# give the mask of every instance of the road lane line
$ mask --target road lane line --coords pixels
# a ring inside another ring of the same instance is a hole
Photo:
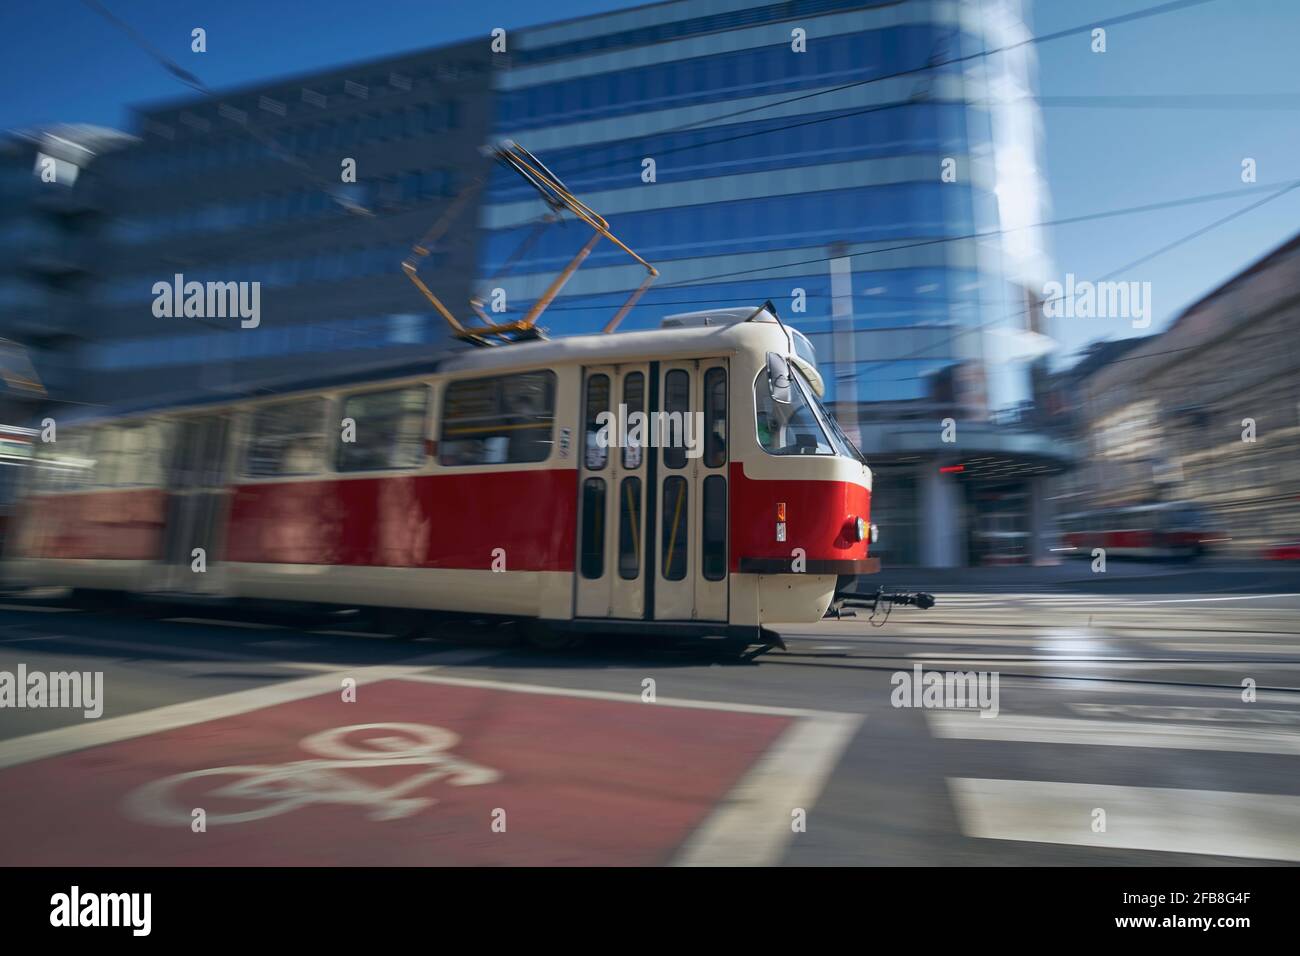
[[[1289,593],[1233,596],[1175,599],[1167,599],[1147,601],[1129,601],[1124,603],[1135,605],[1148,605],[1171,604],[1196,603],[1230,601],[1258,600],[1276,598],[1300,597],[1300,592]],[[1280,610],[1278,609],[1260,609],[1264,610]]]
[[[676,866],[764,866],[778,863],[793,835],[793,812],[797,807],[811,813],[829,777],[864,719],[860,714],[827,714],[812,718],[806,718],[789,727],[747,773],[684,844],[673,861]]]
[[[1234,792],[957,777],[947,780],[964,835],[987,839],[1300,862],[1300,797]],[[1106,832],[1093,832],[1094,809],[1104,809]]]
[[[414,681],[535,694],[635,703],[645,706],[676,707],[794,717],[846,716],[834,712],[735,702],[657,697],[652,704],[645,702],[638,692],[621,692],[531,684],[489,679],[452,677],[437,673],[421,673],[405,678]],[[464,649],[464,651],[447,651],[448,656],[455,653],[487,653]],[[504,653],[498,649],[492,655]]]
[[[227,717],[340,690],[342,677],[354,678],[358,686],[393,679],[408,679],[418,673],[444,663],[463,662],[464,652],[453,658],[448,654],[433,653],[394,664],[351,668],[335,665],[325,673],[203,699],[174,704],[113,718],[92,720],[7,740],[0,740],[0,769],[14,765]]]
[[[1156,641],[1152,644],[1164,651],[1183,652],[1277,654],[1296,653],[1293,642],[1262,643],[1212,642],[1178,642]],[[1295,657],[1294,663],[1300,664],[1300,657]]]
[[[1160,721],[1178,718],[1196,722],[1211,722],[1286,725],[1300,726],[1300,709],[1283,709],[1259,708],[1254,705],[1247,707],[1230,707],[1141,704],[1111,704],[1081,701],[1077,702],[1067,702],[1065,706],[1078,713],[1102,719],[1118,716],[1134,717],[1139,719]]]
[[[1067,744],[1098,746],[1300,755],[1300,736],[1289,730],[1271,730],[1258,727],[1244,728],[1207,726],[1187,723],[1158,723],[1018,715],[1003,712],[993,719],[951,711],[930,710],[925,713],[932,735],[938,738],[1028,743]]]

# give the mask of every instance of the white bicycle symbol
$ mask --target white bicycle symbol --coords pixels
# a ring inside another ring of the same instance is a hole
[[[205,814],[208,826],[235,824],[268,818],[314,804],[349,804],[369,808],[368,819],[382,821],[401,819],[437,802],[435,798],[408,795],[441,778],[454,786],[476,786],[498,781],[501,773],[446,753],[460,741],[458,735],[441,727],[406,723],[370,723],[335,728],[304,738],[299,746],[323,759],[306,759],[279,765],[226,766],[178,774],[139,787],[126,797],[125,808],[132,817],[157,825],[190,825],[194,808],[203,807],[213,799],[255,801],[264,805],[243,811]],[[377,786],[346,772],[360,768],[426,767],[390,786]],[[223,786],[204,788],[202,800],[179,800],[179,789],[191,781],[225,777],[234,779]],[[348,737],[364,732],[368,735],[353,743]]]

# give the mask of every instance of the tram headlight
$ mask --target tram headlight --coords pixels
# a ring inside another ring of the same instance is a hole
[[[878,538],[878,526],[873,523],[869,523],[861,517],[857,517],[853,519],[852,528],[852,532],[854,536],[854,540],[859,542],[864,541],[875,543]]]

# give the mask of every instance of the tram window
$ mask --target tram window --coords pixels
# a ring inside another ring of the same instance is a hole
[[[583,578],[597,579],[603,576],[604,524],[606,492],[604,479],[599,478],[587,478],[583,485],[582,533],[580,567]]]
[[[602,374],[589,375],[587,380],[584,423],[586,466],[589,470],[603,470],[608,458],[608,433],[606,433],[606,445],[600,443],[600,417],[610,411],[610,380],[608,375]]]
[[[145,421],[120,426],[116,445],[113,484],[118,487],[158,485],[162,483],[165,439],[163,422]]]
[[[726,577],[727,555],[726,531],[727,527],[727,504],[726,479],[721,475],[709,475],[704,479],[702,491],[703,512],[702,527],[702,572],[705,580],[718,581]]]
[[[439,446],[439,463],[447,466],[539,462],[547,459],[551,452],[555,401],[555,373],[550,371],[538,371],[514,375],[454,381],[447,386]]]
[[[625,580],[635,580],[640,574],[641,497],[641,479],[637,477],[626,477],[621,481],[618,566],[620,577]]]
[[[663,577],[669,581],[683,580],[686,574],[689,518],[686,478],[679,476],[670,476],[664,480],[663,490],[662,552],[664,556],[663,567]]]
[[[623,403],[626,407],[629,418],[633,412],[645,412],[645,381],[644,374],[640,372],[634,372],[624,376]],[[640,466],[643,456],[643,452],[640,446],[630,442],[623,448],[623,468],[628,469],[634,469]]]
[[[120,432],[118,428],[112,425],[100,425],[91,433],[90,444],[90,457],[93,463],[93,484],[100,487],[111,487],[116,483],[118,471],[118,453]]]
[[[797,330],[792,330],[793,334],[792,337],[794,345],[795,353],[798,357],[802,359],[815,369],[817,365],[815,350],[808,338],[802,333]]]
[[[162,447],[161,424],[154,421],[130,421],[122,424],[100,425],[91,436],[91,457],[94,470],[94,484],[104,488],[138,488],[143,485],[162,484]]]
[[[665,377],[665,397],[664,408],[667,415],[664,426],[665,432],[660,438],[664,443],[663,460],[666,468],[679,469],[685,467],[687,456],[683,430],[685,426],[686,418],[690,413],[689,399],[690,385],[690,377],[688,371],[675,369],[668,372]]]
[[[1198,530],[1205,527],[1206,523],[1203,513],[1195,508],[1180,508],[1167,513],[1167,527],[1176,530]]]
[[[94,461],[90,454],[90,433],[82,430],[71,433],[60,432],[55,442],[36,442],[36,455],[38,470],[34,486],[37,491],[79,491],[91,485],[94,479]]]
[[[727,374],[724,368],[716,367],[708,370],[705,375],[704,385],[705,407],[704,463],[707,467],[714,468],[721,467],[726,463],[727,413]]]
[[[829,436],[837,454],[866,463],[865,458],[853,443],[844,433],[835,419],[824,406],[802,371],[796,368],[793,375],[799,381],[799,386],[813,411],[824,432]]]
[[[313,397],[263,406],[257,409],[253,417],[247,451],[244,474],[255,477],[267,477],[312,474],[321,470],[326,446],[325,421],[325,398]]]
[[[801,384],[791,389],[791,403],[779,404],[772,399],[766,374],[761,372],[756,379],[754,388],[757,432],[758,439],[764,450],[773,455],[834,455],[834,449],[810,407]]]
[[[336,466],[340,472],[370,470],[417,468],[425,461],[424,438],[428,389],[424,384],[399,389],[350,395],[344,399],[341,418],[355,421],[355,442],[339,442]]]

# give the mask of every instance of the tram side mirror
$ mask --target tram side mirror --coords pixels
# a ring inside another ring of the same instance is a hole
[[[783,356],[775,352],[767,352],[767,367],[770,395],[774,402],[781,404],[792,404],[792,386],[789,365]]]

